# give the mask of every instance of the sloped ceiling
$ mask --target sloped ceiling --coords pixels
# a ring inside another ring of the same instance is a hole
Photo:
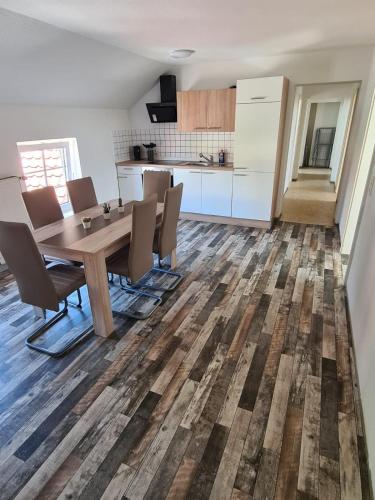
[[[111,45],[100,42],[0,8],[0,102],[4,104],[25,104],[62,106],[128,108],[155,84],[160,74],[166,71],[167,65]]]
[[[307,1],[295,0],[138,0],[0,0],[0,6],[88,37],[164,62],[169,62],[168,54],[173,48],[195,48],[197,52],[189,61],[207,61],[269,55],[371,44],[375,44],[375,0],[311,0]]]

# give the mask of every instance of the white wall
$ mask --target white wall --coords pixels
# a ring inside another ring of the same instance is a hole
[[[375,191],[373,187],[371,195],[367,196],[363,210],[361,220],[357,232],[357,239],[354,246],[348,271],[347,282],[347,292],[358,373],[362,404],[364,415],[370,468],[374,478],[375,470],[375,404],[374,389],[375,331],[375,240],[374,232],[375,210]],[[375,159],[373,159],[372,176],[375,177]]]
[[[281,208],[282,189],[287,161],[289,137],[293,109],[295,86],[299,84],[353,81],[361,81],[366,89],[373,52],[373,47],[360,47],[357,48],[296,53],[257,58],[246,58],[238,60],[219,61],[210,63],[190,64],[176,66],[173,72],[177,75],[177,87],[183,90],[194,89],[225,88],[236,83],[237,79],[266,76],[285,75],[290,81],[282,163],[282,172],[278,202],[278,213]],[[152,101],[149,97],[154,97],[158,100],[158,87],[156,86],[151,92],[147,99],[142,98],[137,104],[129,109],[130,124],[133,128],[150,126],[150,121],[147,116],[144,103]],[[358,136],[363,135],[364,127],[363,107],[366,102],[361,91],[353,123],[353,127],[356,132],[349,141],[354,144]],[[349,143],[348,152],[349,161],[345,162],[349,167],[358,161],[359,151]]]
[[[346,142],[350,128],[352,112],[355,101],[355,97],[351,98],[347,98],[342,101],[339,107],[338,114],[336,118],[336,132],[332,152],[330,165],[331,169],[331,175],[330,180],[335,183],[335,189],[337,190],[341,175],[341,169],[346,149]]]
[[[100,202],[117,196],[117,187],[113,148],[112,130],[125,128],[129,125],[127,112],[123,110],[76,108],[56,107],[12,106],[0,106],[0,123],[2,124],[0,138],[0,177],[22,174],[16,142],[23,141],[75,137],[77,141],[82,171],[83,176],[92,176]]]

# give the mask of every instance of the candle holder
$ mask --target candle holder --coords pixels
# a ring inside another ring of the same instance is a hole
[[[103,218],[107,220],[111,218],[110,204],[106,202],[102,205],[103,207]]]
[[[124,208],[121,196],[118,200],[118,212],[120,213],[124,213],[125,207]]]

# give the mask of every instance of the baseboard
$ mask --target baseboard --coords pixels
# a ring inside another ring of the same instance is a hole
[[[198,221],[232,225],[247,227],[253,227],[265,229],[269,229],[271,226],[271,221],[265,221],[246,219],[229,217],[209,215],[193,213],[185,212],[181,212],[180,217],[181,219]]]

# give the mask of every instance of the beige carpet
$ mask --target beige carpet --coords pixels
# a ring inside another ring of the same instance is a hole
[[[291,182],[284,196],[282,208],[281,220],[288,222],[292,222],[330,226],[334,225],[334,217],[336,202],[336,194],[334,191],[334,184],[329,181],[330,173],[327,169],[300,169],[297,181]]]

